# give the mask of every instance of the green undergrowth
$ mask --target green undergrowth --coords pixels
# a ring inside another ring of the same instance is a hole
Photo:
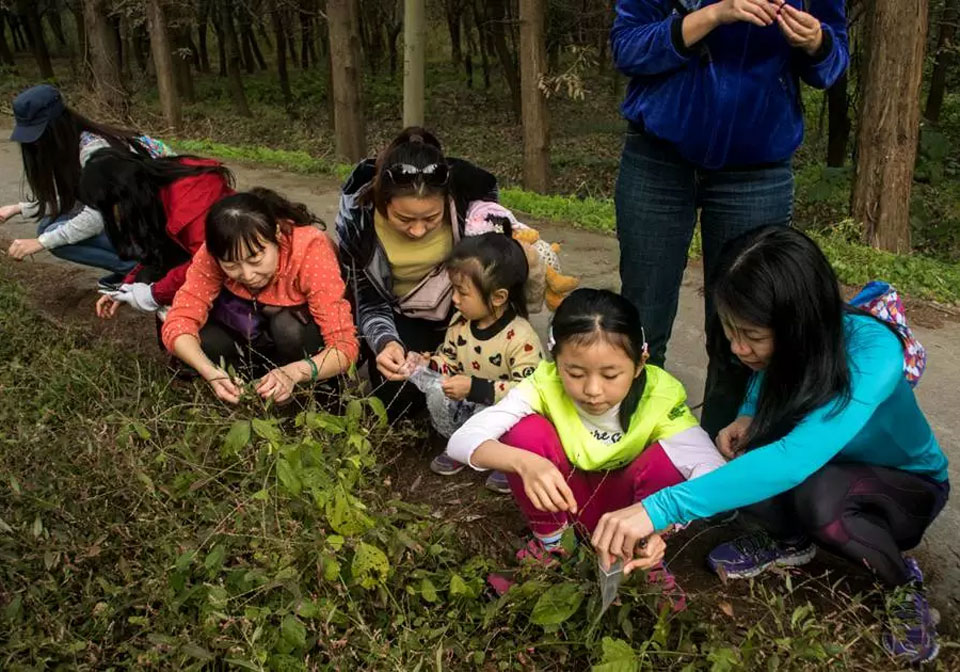
[[[428,505],[409,503],[390,487],[389,457],[419,438],[411,430],[388,425],[379,402],[346,392],[336,409],[322,408],[305,396],[296,408],[274,409],[248,397],[234,410],[215,402],[202,384],[174,381],[162,366],[70,326],[58,329],[32,309],[0,268],[0,489],[0,669],[15,671],[51,669],[320,670],[586,670],[609,672],[644,670],[743,670],[884,669],[888,662],[878,645],[879,627],[865,601],[811,578],[807,589],[780,577],[751,585],[734,601],[740,620],[720,592],[690,596],[690,608],[677,616],[658,608],[662,594],[638,572],[621,587],[621,602],[600,616],[594,558],[586,545],[564,538],[569,557],[560,567],[516,566],[506,559],[466,554],[446,516]],[[498,599],[485,588],[489,571],[513,570],[515,587]]]
[[[898,255],[874,249],[859,242],[859,229],[855,223],[846,220],[837,225],[818,225],[807,230],[818,242],[833,265],[841,282],[848,285],[860,285],[874,279],[882,279],[892,283],[905,293],[917,298],[953,304],[960,301],[960,265],[920,254]],[[507,207],[535,218],[549,220],[607,234],[614,234],[616,229],[615,211],[613,199],[539,194],[508,185],[500,190],[500,201]],[[235,146],[204,140],[174,140],[173,144],[181,151],[214,155],[229,160],[248,161],[303,174],[321,174],[343,179],[350,173],[351,166],[317,159],[302,151],[277,150],[254,146]],[[838,208],[834,182],[844,184],[844,177],[811,178],[802,173],[799,180],[802,185],[811,180],[812,203],[825,202],[832,209]],[[700,239],[698,234],[691,243],[690,258],[699,258],[701,252]]]

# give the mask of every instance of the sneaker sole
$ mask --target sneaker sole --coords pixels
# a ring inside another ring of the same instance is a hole
[[[723,572],[726,578],[735,579],[739,579],[752,578],[762,573],[774,565],[784,567],[797,567],[802,566],[810,562],[816,556],[816,546],[811,546],[810,550],[791,556],[781,558],[747,570],[728,570],[724,568]],[[710,567],[719,574],[719,567],[715,566]]]
[[[504,488],[485,483],[485,488],[488,490],[497,494],[506,495],[511,494],[512,490],[508,486]]]
[[[451,476],[456,475],[463,471],[465,467],[463,466],[457,469],[452,470],[443,468],[436,468],[432,463],[429,468],[435,474],[443,476]]]

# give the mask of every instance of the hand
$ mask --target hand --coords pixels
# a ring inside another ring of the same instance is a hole
[[[814,55],[821,46],[823,39],[823,34],[821,22],[815,16],[784,3],[777,14],[777,21],[786,40],[793,47],[802,49],[809,55]]]
[[[302,380],[302,372],[300,368],[300,362],[296,362],[272,370],[262,377],[256,389],[257,393],[265,400],[272,398],[275,403],[282,403],[289,399],[296,384]]]
[[[621,557],[626,563],[633,559],[638,544],[654,532],[653,523],[640,502],[622,509],[604,514],[601,518],[592,536],[592,545],[603,563],[609,567],[615,557]]]
[[[534,453],[524,452],[522,456],[522,460],[517,469],[517,473],[522,479],[526,495],[539,511],[577,513],[578,505],[571,489],[558,468],[551,462],[545,458]]]
[[[665,553],[666,547],[666,543],[659,534],[653,534],[635,548],[634,555],[634,559],[628,562],[624,566],[624,575],[628,575],[636,569],[646,570],[656,566],[662,563]]]
[[[18,261],[22,260],[27,256],[35,254],[45,249],[40,243],[38,239],[15,239],[8,250],[9,256]]]
[[[404,369],[406,358],[406,354],[403,346],[398,341],[390,341],[381,351],[376,358],[377,367],[381,374],[389,381],[400,381],[405,380]]]
[[[405,378],[409,378],[419,366],[427,366],[429,363],[429,356],[412,351],[407,353],[404,364],[400,372]]]
[[[231,379],[228,373],[218,368],[214,368],[208,373],[203,376],[217,397],[222,400],[232,404],[236,404],[240,401],[241,388],[235,381]]]
[[[749,430],[752,420],[752,416],[739,416],[736,420],[719,432],[716,439],[716,444],[718,449],[727,460],[732,460],[744,449],[743,440]]]
[[[117,290],[104,293],[116,302],[125,303],[142,312],[154,312],[158,310],[159,304],[155,301],[152,291],[152,285],[146,283],[136,282],[121,284]]]
[[[722,0],[714,5],[715,19],[718,24],[722,25],[744,21],[762,27],[772,25],[777,19],[779,2],[768,0]]]
[[[19,203],[16,203],[0,207],[0,223],[2,223],[9,219],[22,213],[21,207]]]
[[[112,319],[115,315],[117,310],[121,304],[113,299],[110,295],[103,294],[97,302],[95,308],[96,315],[101,319]]]
[[[457,375],[444,379],[441,386],[444,393],[447,397],[453,400],[458,401],[464,400],[468,395],[470,391],[472,383],[472,379],[468,376],[464,375]]]

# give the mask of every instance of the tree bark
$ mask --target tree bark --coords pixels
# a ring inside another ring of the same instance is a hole
[[[476,1],[473,6],[473,12],[474,22],[477,29],[478,39],[478,44],[481,57],[481,64],[484,80],[484,89],[489,90],[491,86],[491,76],[488,51],[488,46],[490,42],[488,32],[488,28],[484,23],[484,18],[479,9],[479,5]]]
[[[191,69],[191,64],[197,61],[195,57],[196,49],[192,42],[190,27],[185,16],[170,27],[169,32],[173,37],[173,58],[176,86],[182,100],[192,101],[196,100]]]
[[[845,72],[827,91],[828,121],[828,134],[827,167],[842,167],[846,160],[851,128],[849,113],[848,78]]]
[[[493,22],[492,32],[493,42],[501,68],[503,74],[511,94],[511,100],[515,119],[519,121],[521,117],[521,104],[520,85],[518,71],[507,41],[507,31],[511,29],[506,17],[506,6],[504,0],[488,0],[487,4],[490,10],[488,26]]]
[[[271,21],[275,36],[275,50],[279,80],[281,89],[285,104],[288,108],[292,108],[293,102],[292,91],[290,85],[287,67],[287,55],[286,34],[276,0],[269,0],[269,10],[271,17]]]
[[[451,60],[454,66],[459,66],[462,60],[461,29],[461,21],[463,0],[445,0],[444,4],[446,20],[451,43]]]
[[[0,63],[9,66],[14,66],[15,62],[12,50],[11,49],[6,40],[5,34],[7,21],[6,20],[6,11],[0,11]]]
[[[210,0],[203,0],[200,4],[200,14],[198,18],[198,47],[200,64],[198,69],[203,73],[209,73],[211,70],[207,40],[208,34],[208,21],[210,13]]]
[[[223,9],[219,0],[211,0],[211,3],[217,2],[217,6],[212,6],[212,15],[218,46],[218,68],[220,77],[227,77],[226,38],[223,27],[223,20],[221,16]]]
[[[161,107],[166,124],[175,131],[179,131],[182,125],[182,113],[179,93],[176,86],[174,57],[172,53],[172,44],[169,38],[166,16],[159,0],[147,0],[146,6],[147,24],[150,39],[151,49],[156,71],[159,96]]]
[[[84,15],[91,67],[95,92],[102,103],[119,115],[125,112],[127,95],[122,82],[118,59],[119,47],[115,31],[106,14],[106,5],[104,0],[84,0]]]
[[[549,120],[546,99],[540,87],[540,78],[546,71],[545,34],[545,0],[520,0],[519,7],[520,31],[520,70],[522,93],[523,160],[523,180],[525,188],[540,193],[546,193],[550,187]]]
[[[22,25],[25,27],[28,39],[42,79],[52,79],[56,76],[53,70],[49,52],[44,38],[42,25],[36,3],[31,0],[19,0],[15,6],[17,12],[21,18]]]
[[[872,246],[899,253],[910,252],[909,208],[919,131],[920,111],[920,87],[928,20],[928,0],[903,4],[901,0],[874,0],[868,12],[869,36],[862,106],[858,128],[858,150],[852,202],[853,217],[863,222],[865,241]]]
[[[940,30],[936,47],[934,64],[930,80],[930,84],[924,114],[925,118],[934,123],[939,121],[945,90],[946,76],[955,58],[954,36],[956,32],[958,19],[960,19],[960,0],[947,0],[940,23]]]
[[[245,4],[240,6],[238,19],[239,29],[239,38],[242,48],[242,58],[248,74],[255,74],[257,70],[257,65],[254,55],[252,45],[252,39],[251,18],[248,10]]]
[[[366,156],[365,123],[361,100],[360,76],[361,72],[360,41],[356,8],[353,0],[327,0],[327,14],[329,25],[331,52],[332,88],[334,100],[334,120],[336,153],[342,159],[355,162]]]
[[[22,52],[32,48],[32,44],[27,38],[25,34],[24,23],[15,13],[8,13],[7,18],[11,31],[15,51]]]
[[[58,8],[54,7],[46,13],[47,20],[51,30],[61,47],[65,47],[68,45],[64,32],[61,17]]]
[[[403,123],[404,127],[424,125],[425,79],[425,0],[405,0],[404,9],[404,50]]]
[[[243,86],[241,71],[241,59],[240,48],[234,23],[232,7],[232,0],[220,0],[219,15],[225,42],[225,55],[228,84],[233,100],[235,112],[239,115],[245,117],[252,117]]]

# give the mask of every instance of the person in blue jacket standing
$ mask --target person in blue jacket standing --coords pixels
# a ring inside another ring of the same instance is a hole
[[[708,331],[708,348],[713,356],[730,352],[751,377],[736,419],[718,433],[717,447],[730,462],[695,479],[664,488],[633,505],[603,516],[592,537],[597,554],[623,557],[629,572],[640,541],[656,531],[739,508],[760,524],[759,529],[715,547],[707,558],[709,566],[728,579],[753,577],[773,566],[799,566],[811,561],[819,545],[870,569],[889,592],[887,603],[889,627],[882,640],[888,652],[907,663],[933,660],[939,649],[934,611],[929,605],[919,564],[902,553],[916,547],[949,498],[948,461],[908,382],[907,338],[889,323],[844,303],[830,263],[812,240],[797,229],[773,226],[749,232],[724,248],[713,287],[717,313]]]
[[[848,67],[849,53],[843,0],[618,0],[611,39],[615,67],[631,78],[621,112],[629,123],[615,195],[622,293],[639,308],[644,325],[649,325],[650,362],[662,368],[677,307],[679,289],[699,212],[703,252],[707,323],[714,312],[709,284],[723,243],[757,227],[790,224],[793,200],[792,155],[801,142],[804,128],[799,80],[818,88],[829,88]],[[715,361],[708,370],[702,425],[712,437],[733,418],[746,378],[733,376],[720,379]]]

